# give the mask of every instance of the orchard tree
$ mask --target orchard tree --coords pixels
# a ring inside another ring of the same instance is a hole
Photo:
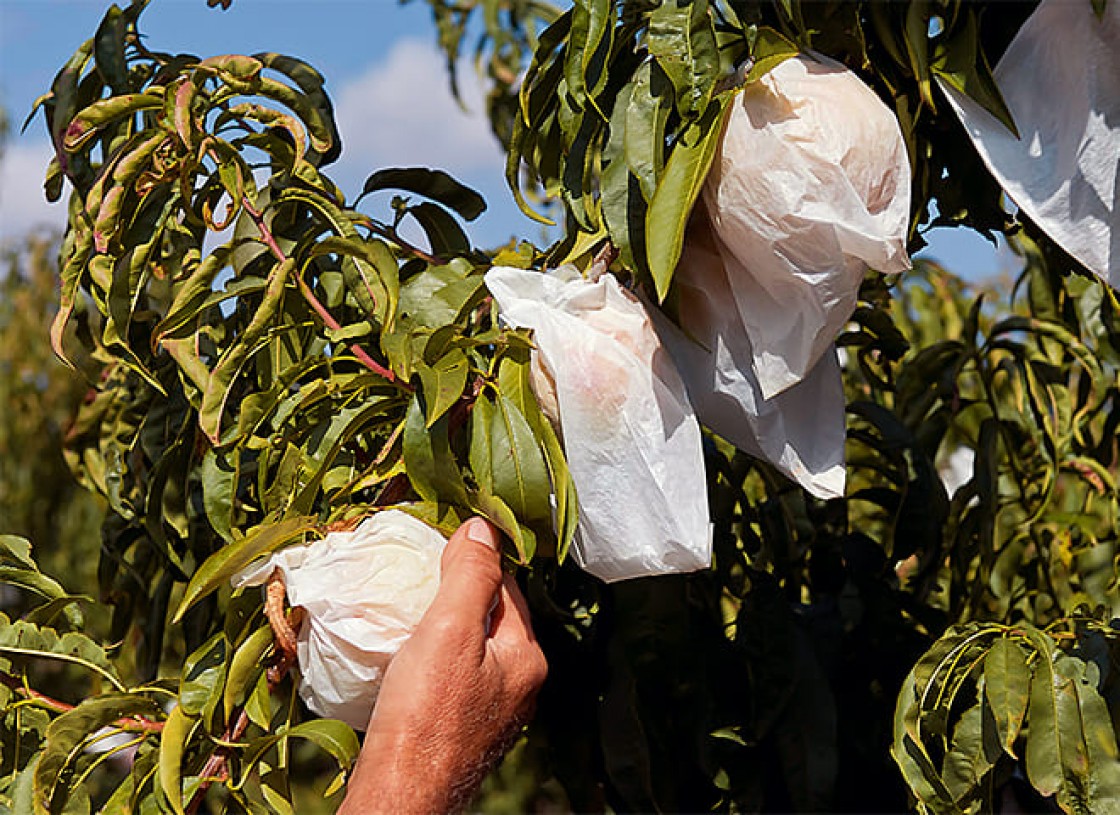
[[[139,35],[148,0],[110,9],[39,102],[56,151],[45,181],[48,197],[70,196],[54,348],[76,318],[97,382],[67,434],[67,458],[83,483],[107,501],[95,590],[113,620],[103,641],[83,629],[82,604],[37,569],[25,539],[4,537],[0,577],[39,599],[19,620],[0,617],[3,803],[14,812],[266,812],[310,811],[303,784],[337,802],[360,741],[345,723],[312,715],[299,701],[291,643],[297,617],[277,591],[231,590],[230,578],[265,553],[353,525],[383,507],[402,508],[448,533],[470,514],[484,514],[507,534],[506,559],[525,589],[551,670],[534,723],[486,787],[480,806],[529,810],[548,798],[579,811],[991,811],[1011,794],[1032,809],[1106,813],[1120,802],[1116,676],[1118,340],[1117,296],[1006,202],[946,99],[946,84],[1014,127],[990,71],[1035,4],[662,0],[582,0],[564,10],[533,0],[429,1],[454,84],[460,53],[473,47],[488,83],[489,120],[508,154],[507,181],[525,210],[557,213],[563,234],[554,246],[475,247],[468,226],[486,207],[481,197],[436,168],[380,168],[350,202],[326,173],[342,148],[321,75],[294,55],[170,55]],[[927,260],[899,278],[869,270],[840,345],[847,405],[847,489],[824,500],[710,432],[703,444],[715,552],[710,570],[602,583],[567,558],[580,510],[563,446],[532,390],[532,334],[499,321],[483,276],[493,266],[604,271],[670,315],[687,226],[735,96],[798,52],[820,52],[853,70],[896,115],[911,165],[910,251],[930,226],[958,226],[1005,237],[1023,263],[1017,282],[981,294]],[[937,468],[972,461],[951,494]]]

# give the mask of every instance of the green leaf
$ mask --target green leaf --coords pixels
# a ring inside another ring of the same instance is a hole
[[[1084,768],[1087,764],[1084,741],[1079,724],[1079,714],[1075,689],[1069,678],[1055,670],[1055,661],[1059,656],[1049,638],[1038,631],[1030,638],[1038,650],[1038,657],[1031,683],[1028,713],[1028,727],[1025,751],[1025,764],[1028,778],[1036,790],[1043,796],[1058,795],[1060,801],[1069,800],[1071,775],[1077,775],[1075,768]]]
[[[25,621],[11,621],[4,615],[0,613],[0,653],[16,661],[20,661],[26,658],[38,658],[66,662],[81,666],[98,674],[117,690],[124,692],[125,686],[117,676],[104,650],[87,636],[79,632],[68,632],[61,635],[52,628],[38,626]]]
[[[515,405],[527,422],[545,455],[555,503],[554,529],[557,539],[556,558],[562,562],[574,537],[578,519],[578,503],[574,482],[571,477],[560,440],[550,421],[544,416],[532,391],[529,374],[530,356],[528,349],[508,351],[499,364],[497,380],[499,393]],[[475,407],[487,401],[481,398]],[[492,482],[486,486],[493,492]],[[494,420],[488,417],[488,423]]]
[[[441,258],[447,258],[468,253],[470,249],[470,240],[466,233],[450,213],[441,206],[428,202],[423,202],[408,207],[407,211],[418,223],[427,237],[433,254]]]
[[[380,170],[369,176],[365,182],[361,193],[354,202],[355,206],[364,197],[374,192],[387,189],[404,190],[418,194],[449,207],[469,222],[478,217],[486,208],[485,200],[478,193],[462,184],[445,172],[421,167],[408,168],[392,168]]]
[[[357,736],[352,728],[340,721],[329,719],[318,719],[297,724],[286,731],[286,735],[291,738],[302,738],[310,741],[333,757],[342,769],[348,769],[357,757],[360,747]]]
[[[276,265],[270,273],[268,286],[263,297],[252,318],[235,342],[225,350],[214,369],[204,391],[199,409],[199,425],[215,445],[220,443],[221,423],[231,388],[246,362],[257,349],[257,345],[275,319],[281,307],[290,274],[294,268],[294,262],[290,259]]]
[[[626,166],[639,181],[644,196],[649,200],[655,192],[658,178],[664,166],[667,121],[672,110],[671,87],[663,70],[657,62],[651,60],[643,63],[636,73],[630,87],[624,127],[624,143]]]
[[[270,626],[265,625],[252,633],[236,650],[229,664],[228,673],[223,693],[223,711],[227,721],[231,718],[234,708],[244,699],[247,690],[254,686],[264,671],[263,659],[273,642],[273,633]]]
[[[177,815],[184,815],[182,776],[182,765],[186,748],[197,722],[186,715],[181,707],[177,706],[170,712],[160,736],[158,772],[161,789],[167,801]]]
[[[495,495],[503,500],[523,522],[549,519],[551,512],[549,501],[550,487],[546,462],[532,430],[522,413],[511,400],[503,395],[495,402],[490,433],[491,451],[491,481]]]
[[[72,152],[77,150],[92,138],[101,129],[121,118],[146,110],[158,109],[163,107],[162,87],[154,85],[149,91],[110,97],[96,102],[83,110],[68,124],[63,143],[66,150]]]
[[[224,635],[220,632],[214,635],[195,651],[188,656],[183,666],[180,678],[179,705],[185,714],[192,717],[203,715],[205,719],[214,710],[225,681],[226,668],[229,651],[229,644]]]
[[[686,226],[693,206],[700,192],[720,142],[725,114],[731,95],[721,95],[710,102],[699,119],[687,126],[674,147],[650,204],[646,221],[645,232],[650,271],[656,287],[659,300],[664,300],[681,254]]]
[[[536,551],[536,536],[531,530],[520,523],[513,511],[502,499],[480,487],[472,496],[472,507],[510,537],[518,554],[518,564],[529,565]]]
[[[709,100],[720,69],[712,18],[707,0],[663,0],[650,15],[648,38],[649,50],[669,79],[676,92],[676,106],[682,117],[690,119],[706,113]]]
[[[1019,734],[1028,705],[1031,679],[1031,673],[1023,650],[1017,642],[1008,638],[1000,638],[994,642],[984,662],[984,695],[997,728],[1003,749],[1010,757],[1015,758],[1013,746]]]
[[[62,714],[51,722],[34,777],[35,804],[37,812],[62,812],[67,799],[73,792],[70,785],[75,763],[80,756],[86,741],[102,728],[120,719],[136,716],[159,718],[162,712],[150,698],[136,694],[105,694],[84,701],[73,709]]]
[[[944,775],[946,786],[955,801],[962,802],[976,794],[985,775],[992,769],[1002,753],[999,736],[982,702],[978,702],[963,713],[954,729],[951,749],[944,759]]]
[[[604,221],[612,243],[618,248],[620,260],[626,267],[639,271],[646,269],[647,264],[644,231],[647,207],[638,179],[630,172],[625,152],[625,135],[633,84],[628,84],[619,90],[611,116],[609,137],[602,153],[603,170],[600,177],[600,205]]]
[[[1099,674],[1095,664],[1071,657],[1058,660],[1057,671],[1069,678],[1076,690],[1080,711],[1080,720],[1085,742],[1088,761],[1086,774],[1077,788],[1078,796],[1077,806],[1071,806],[1066,811],[1079,811],[1078,806],[1095,815],[1115,815],[1120,812],[1120,754],[1108,704],[1098,691]]]
[[[447,412],[459,399],[465,389],[470,368],[469,359],[461,349],[453,349],[432,365],[417,363],[416,368],[421,380],[426,411],[426,424],[428,429]]]
[[[21,536],[6,534],[0,534],[0,563],[10,562],[25,569],[38,571],[38,567],[31,555],[32,545],[30,541]]]
[[[905,43],[911,69],[914,77],[917,81],[923,102],[933,109],[933,102],[930,84],[930,70],[929,65],[930,57],[929,24],[931,13],[928,0],[913,0],[908,7],[905,30]]]
[[[446,413],[429,427],[425,418],[427,412],[423,404],[423,394],[416,394],[411,400],[406,417],[403,435],[403,458],[408,477],[417,494],[427,501],[465,506],[467,502],[467,492],[459,466],[450,447],[448,420]]]
[[[1010,112],[994,79],[980,40],[979,17],[975,8],[962,9],[964,16],[964,24],[958,26],[950,38],[938,44],[933,55],[932,72],[953,87],[971,98],[983,107],[1019,138],[1019,133]],[[926,4],[915,4],[913,8]]]
[[[115,4],[108,9],[99,26],[94,39],[94,57],[97,70],[115,94],[125,93],[128,89],[128,68],[125,50],[129,21],[136,15],[123,12]]]
[[[312,518],[296,517],[273,523],[267,523],[257,527],[240,540],[224,546],[208,558],[196,571],[187,586],[172,622],[178,623],[189,608],[222,585],[256,558],[272,551],[316,528]]]
[[[751,66],[744,79],[744,84],[750,84],[761,78],[783,62],[797,55],[800,50],[797,45],[777,31],[767,26],[760,26],[757,30],[756,37],[752,47],[752,61]]]

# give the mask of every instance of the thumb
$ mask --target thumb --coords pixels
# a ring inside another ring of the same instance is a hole
[[[446,613],[469,624],[478,623],[480,631],[484,631],[487,619],[502,581],[499,532],[486,519],[475,517],[464,523],[452,536],[445,548],[441,560],[441,583],[431,608],[438,613]]]

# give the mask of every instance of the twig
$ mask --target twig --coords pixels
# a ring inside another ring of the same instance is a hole
[[[617,258],[620,253],[616,246],[608,239],[595,255],[588,270],[588,278],[593,282],[597,281],[602,275]]]
[[[231,748],[221,744],[209,758],[199,774],[199,785],[184,810],[187,815],[195,815],[204,798],[207,791],[212,783],[216,780],[223,780],[228,777],[227,763]],[[227,727],[222,737],[222,742],[234,742],[241,738],[248,726],[249,718],[246,711],[243,707],[234,723]]]
[[[285,591],[280,571],[275,569],[269,578],[266,589],[265,614],[273,631],[276,660],[269,667],[266,674],[270,692],[278,686],[296,659],[297,632],[302,622],[303,609],[296,607],[286,616],[283,609]],[[199,786],[184,809],[186,815],[195,815],[203,800],[207,791],[214,781],[224,781],[228,776],[228,760],[234,748],[227,746],[241,739],[249,725],[249,716],[243,705],[236,718],[229,723],[220,739],[221,743],[210,756],[199,775]]]
[[[74,710],[75,706],[53,698],[26,686],[17,678],[8,674],[0,672],[0,682],[28,700],[39,706],[57,713],[66,713]],[[139,716],[118,719],[109,726],[128,732],[149,733],[160,733],[164,727],[164,722],[155,721]]]
[[[282,250],[265,221],[262,213],[253,206],[247,196],[243,196],[241,202],[244,209],[257,227],[262,239],[277,260],[284,262],[288,260],[286,253]],[[412,388],[408,383],[398,381],[392,371],[378,363],[357,343],[350,343],[349,348],[356,358],[372,371],[390,382],[394,383],[411,392]],[[341,325],[330,313],[315,296],[301,275],[297,275],[300,293],[325,324],[332,330],[341,330]]]
[[[371,219],[366,219],[365,225],[380,236],[394,243],[402,249],[433,266],[443,265],[446,261],[423,250],[402,238],[396,230],[387,227]]]

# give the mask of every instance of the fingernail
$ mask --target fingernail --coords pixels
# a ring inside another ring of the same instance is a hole
[[[497,531],[489,522],[482,518],[478,517],[470,518],[466,523],[466,534],[469,539],[475,542],[486,546],[496,551],[500,549],[500,540]]]

